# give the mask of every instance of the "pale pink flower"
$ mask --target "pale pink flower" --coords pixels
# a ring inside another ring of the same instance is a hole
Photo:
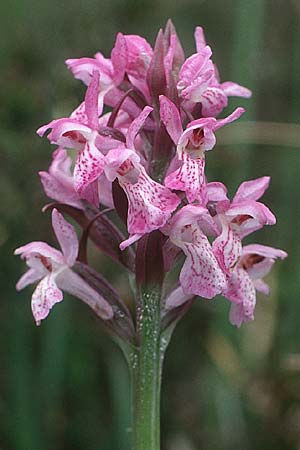
[[[83,210],[82,202],[78,193],[75,191],[73,174],[71,172],[72,159],[67,156],[67,151],[60,147],[53,153],[53,159],[48,172],[44,171],[40,171],[39,174],[45,192],[48,197],[62,203],[70,205]]]
[[[120,248],[123,249],[130,245],[144,234],[163,227],[171,216],[172,212],[176,209],[180,202],[180,198],[166,187],[154,181],[147,173],[145,169],[140,163],[140,158],[132,149],[116,149],[110,151],[106,157],[105,172],[108,180],[113,181],[117,178],[120,185],[123,189],[128,199],[128,209],[127,228],[130,235],[130,238],[122,243]]]
[[[180,281],[184,294],[192,294],[211,299],[225,289],[226,283],[225,277],[212,250],[211,245],[207,237],[202,230],[200,224],[205,216],[208,222],[211,220],[206,209],[200,206],[186,205],[174,215],[166,231],[172,243],[182,249],[186,256],[186,258],[180,274]]]
[[[98,133],[99,126],[98,95],[99,73],[95,71],[86,93],[84,105],[84,114],[80,112],[82,108],[74,114],[78,118],[66,118],[54,120],[48,124],[40,128],[37,132],[41,137],[48,129],[52,129],[48,136],[51,143],[55,143],[61,146],[69,148],[76,148],[79,150],[76,161],[74,172],[74,187],[81,197],[86,198],[87,193],[87,200],[91,199],[90,190],[86,193],[87,186],[96,181],[103,171],[104,160],[104,156],[98,147],[100,146],[98,141],[101,139],[101,143],[111,141],[111,139],[105,138],[101,138]],[[94,183],[95,189],[95,203],[97,207],[98,185]],[[82,119],[87,117],[87,124],[82,123]],[[114,142],[109,144],[110,147],[117,144],[112,140]]]
[[[276,219],[273,213],[263,204],[255,201],[262,196],[269,184],[269,177],[264,177],[257,179],[242,183],[239,188],[231,204],[223,199],[220,206],[215,206],[218,213],[215,217],[215,221],[219,224],[221,230],[220,234],[213,243],[213,250],[224,272],[228,272],[234,265],[241,255],[242,249],[242,239],[251,233],[261,228],[266,225],[272,225],[276,223]]]
[[[194,54],[187,59],[181,68],[179,74],[179,79],[177,85],[178,90],[188,109],[192,109],[195,103],[201,103],[201,113],[203,117],[217,117],[227,105],[229,96],[235,96],[248,98],[252,95],[250,90],[233,82],[228,82],[220,83],[217,67],[213,63],[211,59],[212,53],[211,48],[207,45],[202,27],[197,27],[195,31],[195,37],[197,53]]]
[[[198,119],[189,123],[183,132],[180,114],[178,109],[174,103],[166,97],[162,95],[160,98],[160,116],[172,140],[177,146],[177,157],[182,161],[182,165],[174,172],[168,175],[165,180],[165,185],[171,189],[181,190],[185,191],[188,202],[198,201],[200,203],[204,203],[203,192],[205,185],[205,176],[204,172],[205,166],[205,152],[210,150],[215,146],[216,142],[215,132],[221,127],[239,118],[244,112],[244,108],[238,108],[226,118],[218,120],[213,117]]]
[[[256,301],[256,290],[266,295],[269,295],[269,286],[262,280],[270,271],[277,257],[283,259],[287,257],[287,253],[278,249],[257,244],[253,244],[244,247],[240,258],[235,268],[233,268],[227,283],[227,287],[222,294],[232,302],[230,312],[230,322],[236,326],[240,327],[243,322],[247,322],[254,319],[254,312]]]
[[[18,248],[15,251],[15,255],[20,255],[22,259],[25,259],[29,269],[20,279],[17,284],[17,290],[21,290],[31,283],[39,282],[32,296],[32,311],[35,320],[38,326],[43,319],[47,317],[50,311],[55,304],[63,300],[63,290],[77,297],[90,305],[93,309],[97,311],[100,317],[106,320],[112,318],[113,314],[111,306],[93,289],[88,284],[83,281],[81,277],[71,270],[76,260],[78,252],[78,241],[76,233],[72,225],[65,221],[62,215],[55,208],[52,213],[52,223],[57,239],[61,246],[62,252],[51,247],[47,244],[43,242],[33,242]]]

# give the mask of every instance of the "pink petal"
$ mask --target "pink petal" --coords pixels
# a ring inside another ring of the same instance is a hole
[[[256,295],[254,285],[246,271],[240,268],[236,268],[232,273],[228,281],[228,286],[226,290],[223,295],[232,302],[230,313],[230,322],[238,327],[240,327],[242,323],[250,321],[254,319],[254,312],[256,301]]]
[[[21,255],[21,259],[25,259],[41,255],[46,258],[49,258],[59,265],[64,263],[64,259],[61,252],[51,247],[47,244],[39,241],[35,241],[20,247],[15,250],[14,253],[16,255]]]
[[[245,110],[244,108],[238,107],[228,116],[226,118],[217,120],[216,126],[215,126],[214,130],[216,130],[240,118],[243,113],[244,115]]]
[[[178,87],[179,89],[184,88],[190,85],[197,80],[199,76],[200,76],[206,71],[207,67],[211,67],[210,62],[209,62],[212,55],[211,47],[207,46],[197,53],[192,55],[188,58],[186,60],[182,66],[179,73],[179,78]]]
[[[105,84],[106,86],[112,83],[112,75],[113,77],[112,68],[112,64],[110,60],[104,57],[100,53],[96,53],[95,58],[84,58],[70,59],[66,60],[67,67],[71,70],[74,76],[82,81],[88,86],[90,82],[94,71],[100,72],[101,76],[101,83]]]
[[[176,209],[180,202],[180,198],[166,187],[161,185],[150,178],[143,167],[139,166],[140,174],[137,182],[132,184],[119,177],[119,183],[124,190],[128,199],[129,204],[127,226],[130,234],[145,234],[164,226],[174,210]]]
[[[244,247],[243,248],[243,257],[244,255],[253,254],[257,254],[263,256],[267,258],[271,258],[275,259],[278,258],[285,259],[288,255],[285,251],[275,248],[258,244],[251,244]]]
[[[243,252],[242,257],[239,264],[247,271],[251,279],[261,279],[265,277],[270,271],[272,267],[275,262],[276,258],[284,259],[287,255],[287,253],[281,250],[257,244],[253,244],[247,246],[243,248]]]
[[[150,64],[153,53],[152,49],[148,42],[143,38],[137,35],[125,35],[124,38],[126,43],[127,49],[127,62],[126,71],[129,77],[133,77],[137,80],[141,80],[145,83],[146,74]]]
[[[112,308],[106,300],[96,291],[92,288],[78,275],[70,269],[66,269],[65,271],[57,276],[57,283],[60,288],[72,295],[83,301],[91,307],[96,313],[100,317],[105,320],[110,320],[113,316],[113,312]]]
[[[86,113],[85,102],[83,102],[71,113],[70,118],[73,119],[74,119],[82,124],[87,125],[88,125],[88,118]]]
[[[98,186],[100,181],[96,179],[85,187],[81,194],[82,198],[82,199],[86,200],[91,204],[98,208],[99,206],[99,190]]]
[[[201,204],[204,200],[205,186],[205,176],[204,172],[205,166],[205,158],[191,159],[185,152],[183,155],[183,163],[181,167],[166,177],[164,182],[167,187],[171,189],[177,190],[184,191],[189,202],[197,201]]]
[[[68,204],[76,207],[82,210],[82,203],[74,188],[73,176],[71,173],[70,168],[73,160],[67,156],[67,152],[61,148],[58,148],[53,154],[53,160],[49,169],[49,173],[43,171],[39,173],[46,195],[51,198],[60,202]]]
[[[138,241],[143,235],[144,234],[133,234],[127,239],[121,242],[119,247],[122,251],[130,246],[134,243]]]
[[[47,172],[41,171],[40,170],[39,175],[45,192],[48,197],[59,202],[67,204],[75,207],[80,209],[84,209],[82,203],[78,195],[73,188],[73,191],[61,183],[51,175]]]
[[[53,209],[52,214],[52,224],[55,234],[60,245],[67,264],[71,267],[75,263],[78,253],[78,249],[79,247],[77,235],[73,226],[66,221],[62,215],[55,209]]]
[[[111,149],[108,153],[105,158],[105,162],[104,171],[107,178],[110,182],[114,181],[119,175],[120,168],[127,160],[127,163],[131,162],[133,166],[137,165],[141,159],[135,151],[131,149],[123,148],[120,147],[118,148]],[[139,175],[139,170],[135,170],[135,182]]]
[[[192,242],[182,242],[180,246],[187,257],[180,274],[180,282],[185,294],[192,294],[201,296],[201,297],[210,299],[221,293],[225,286],[226,281],[223,273],[213,253],[207,237],[198,229],[193,230]]]
[[[201,156],[202,152],[210,150],[214,147],[216,142],[216,138],[213,131],[216,125],[216,118],[202,118],[193,121],[188,124],[187,127],[180,137],[177,147],[178,156],[180,158],[183,151],[188,151],[192,154],[195,153]]]
[[[267,296],[270,294],[270,289],[267,283],[266,283],[261,279],[257,279],[252,281],[256,290],[261,293]]]
[[[204,31],[202,27],[198,26],[197,26],[195,30],[194,36],[196,44],[196,48],[197,52],[201,52],[206,46],[206,41]]]
[[[57,286],[52,275],[47,275],[49,276],[44,277],[37,286],[32,296],[32,300],[31,304],[33,315],[37,325],[40,325],[41,320],[45,319],[54,305],[55,304],[63,300],[63,295],[61,290]]]
[[[225,82],[220,85],[220,87],[224,92],[226,96],[234,96],[239,97],[250,98],[252,95],[252,91],[236,83],[232,82],[228,81],[230,82]]]
[[[214,255],[210,244],[207,238],[201,230],[198,224],[200,218],[207,213],[206,209],[200,206],[189,205],[182,208],[172,219],[169,233],[171,241],[177,246],[182,249],[186,256],[186,260],[181,271],[180,278],[181,285],[185,294],[192,294],[201,296],[205,298],[211,298],[220,293],[225,287],[226,282],[225,277]]]
[[[160,117],[166,128],[168,133],[175,144],[178,144],[179,139],[183,131],[179,112],[176,106],[173,102],[163,95],[159,95],[160,107]]]
[[[98,203],[99,205],[99,202],[103,205],[110,208],[114,208],[114,205],[112,193],[112,184],[106,177],[104,172],[99,178],[98,180],[99,192],[99,196],[98,194],[99,199]]]
[[[224,201],[228,200],[227,193],[227,189],[225,185],[223,183],[219,182],[209,182],[211,183],[207,183],[206,187],[208,200],[209,201],[215,202]]]
[[[96,147],[92,142],[87,142],[83,150],[81,150],[78,154],[74,170],[74,182],[75,190],[80,194],[82,194],[90,183],[91,183],[99,177],[103,171],[104,165],[104,156]]]
[[[91,129],[85,125],[78,122],[77,120],[68,118],[64,118],[60,119],[54,120],[38,129],[37,134],[42,137],[48,129],[52,129],[48,136],[47,136],[50,142],[59,145],[63,147],[72,148],[81,148],[85,144],[86,140],[90,138],[91,133]]]
[[[167,297],[165,301],[165,306],[167,310],[169,310],[177,307],[180,306],[195,296],[192,294],[185,294],[181,286],[179,286],[170,293]]]
[[[248,200],[258,200],[264,193],[268,187],[270,182],[270,177],[266,176],[257,179],[244,182],[240,185],[233,199],[233,203],[236,203]]]
[[[180,83],[176,84],[180,92],[181,96],[184,100],[189,100],[195,103],[202,101],[202,96],[208,87],[214,75],[214,70],[212,62],[211,64],[207,64],[207,69],[195,79],[187,86],[183,90]]]
[[[127,46],[126,41],[122,33],[118,33],[116,40],[115,45],[111,53],[111,60],[113,65],[114,73],[114,80],[115,86],[119,84],[123,81],[127,64]]]
[[[276,223],[276,219],[273,213],[263,204],[252,200],[248,200],[237,204],[233,204],[226,212],[226,216],[230,219],[232,224],[235,223],[239,234],[242,238],[266,225],[273,225]]]
[[[140,131],[149,115],[153,110],[153,108],[149,106],[146,106],[142,111],[131,123],[128,129],[127,135],[126,138],[126,144],[127,148],[132,149],[134,149],[134,142],[135,138]]]
[[[30,284],[34,283],[39,280],[41,279],[41,273],[33,268],[31,268],[23,274],[17,283],[16,286],[17,291],[21,290]]]
[[[99,121],[98,116],[103,112],[98,113],[98,105],[99,83],[99,71],[94,71],[88,88],[86,92],[85,99],[85,111],[87,116],[88,122],[89,127],[94,130],[98,130],[99,126]]]
[[[233,267],[241,255],[242,253],[242,246],[241,239],[237,233],[231,229],[231,228],[226,222],[222,222],[222,232],[215,240],[212,245],[213,252],[217,259],[221,267],[225,273],[228,273],[229,269]]]
[[[201,98],[202,112],[203,117],[215,117],[219,115],[227,105],[228,101],[227,102],[227,97],[222,90],[217,87],[208,87],[202,94]]]

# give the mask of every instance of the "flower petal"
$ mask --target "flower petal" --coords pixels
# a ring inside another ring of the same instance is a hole
[[[210,299],[221,293],[225,287],[226,282],[225,277],[212,251],[211,246],[206,236],[205,236],[199,229],[193,232],[193,242],[182,242],[180,246],[187,257],[180,273],[180,281],[184,294],[192,294],[201,296],[201,297]]]
[[[99,177],[103,171],[104,165],[104,156],[97,148],[92,142],[87,142],[84,148],[78,154],[74,170],[74,183],[75,189],[79,194],[83,194],[88,185]]]
[[[223,295],[232,302],[230,313],[230,322],[238,327],[240,327],[242,323],[250,321],[254,319],[254,312],[256,301],[256,295],[254,285],[246,271],[240,268],[236,268],[232,273],[228,281],[228,285],[226,291],[223,292]]]
[[[123,81],[127,64],[127,58],[128,60],[127,51],[127,46],[126,41],[122,33],[119,32],[117,35],[115,45],[111,53],[111,61],[113,66],[114,72],[114,76],[113,78],[115,86],[119,84]]]
[[[97,53],[94,58],[87,58],[67,59],[66,64],[69,70],[71,70],[75,78],[80,80],[84,82],[84,84],[89,85],[94,71],[100,72],[101,76],[101,82],[102,88],[112,84],[113,70],[112,64],[110,59],[104,58],[101,53]]]
[[[174,103],[163,95],[159,95],[160,107],[160,117],[166,128],[168,133],[175,144],[177,145],[180,137],[183,131],[181,121],[180,115],[178,109]]]
[[[195,295],[191,294],[185,294],[183,291],[182,286],[179,286],[173,290],[167,297],[165,301],[165,306],[167,310],[169,310],[177,307],[182,305],[184,303],[191,299]]]
[[[99,121],[98,117],[101,115],[102,111],[98,111],[98,105],[99,83],[99,71],[94,71],[92,77],[91,81],[86,92],[85,99],[85,110],[88,121],[88,126],[94,130],[98,130],[99,125]]]
[[[57,283],[60,288],[72,295],[83,301],[91,307],[96,313],[100,317],[105,320],[110,320],[113,316],[113,312],[112,308],[106,300],[95,290],[91,287],[77,274],[70,269],[66,269],[63,273],[57,275]]]
[[[56,144],[68,148],[82,148],[85,143],[87,139],[89,139],[92,131],[89,127],[83,124],[79,123],[76,119],[66,118],[63,118],[54,120],[47,124],[41,127],[37,130],[37,134],[40,136],[44,135],[48,129],[52,129],[52,130],[47,137],[52,144]]]
[[[238,234],[234,231],[232,229],[226,221],[222,221],[222,231],[220,235],[216,238],[212,245],[213,251],[221,267],[225,273],[228,273],[229,269],[233,267],[241,255],[242,253],[242,246],[241,239]]]
[[[270,182],[270,176],[265,176],[254,180],[250,180],[242,183],[239,187],[233,199],[233,203],[236,203],[248,200],[258,200],[264,193],[268,187]]]
[[[83,209],[82,203],[78,195],[73,188],[73,191],[68,189],[65,185],[62,184],[50,174],[44,171],[40,171],[39,175],[45,192],[48,197],[59,202],[67,204],[75,207],[81,209]]]
[[[46,258],[50,258],[53,261],[58,264],[63,264],[64,262],[63,256],[61,252],[53,248],[47,244],[39,241],[35,241],[18,248],[14,251],[14,255],[21,255],[21,259],[25,259],[41,255]]]
[[[206,41],[204,31],[202,27],[198,26],[197,26],[195,30],[194,35],[196,46],[196,48],[197,52],[201,52],[206,46]]]
[[[67,264],[70,268],[75,262],[78,254],[78,249],[79,247],[77,235],[73,226],[67,222],[61,214],[54,208],[52,212],[52,224],[55,234],[60,245]]]
[[[252,95],[252,91],[247,88],[243,87],[236,83],[228,81],[229,82],[222,82],[220,86],[223,90],[227,97],[228,96],[234,96],[246,98],[250,98]]]
[[[201,98],[202,112],[203,117],[215,117],[219,115],[228,104],[227,96],[224,94],[223,90],[217,87],[208,87],[202,94]]]
[[[243,256],[246,255],[251,254],[255,254],[263,256],[267,258],[271,258],[275,259],[278,258],[285,259],[288,255],[286,252],[280,249],[259,244],[249,244],[251,245],[244,246],[243,249]]]
[[[226,216],[230,219],[232,224],[236,223],[236,228],[241,238],[243,238],[253,232],[261,228],[266,225],[273,225],[276,223],[276,219],[273,213],[263,204],[259,202],[251,200],[241,202],[233,205],[226,211]]]
[[[205,176],[204,172],[205,164],[205,158],[192,159],[185,153],[183,153],[183,163],[181,167],[174,172],[170,174],[166,177],[164,182],[167,187],[171,189],[177,190],[184,191],[189,202],[191,203],[197,201],[200,203],[205,203],[205,197],[204,199],[205,189]]]
[[[39,280],[40,280],[42,276],[40,272],[33,268],[31,268],[23,274],[17,283],[16,286],[17,291],[21,290],[30,284],[34,283]]]
[[[126,144],[127,148],[132,149],[134,149],[134,142],[135,138],[144,124],[146,120],[149,115],[153,110],[153,108],[149,106],[146,106],[142,111],[131,123],[128,129],[128,130],[126,138]]]
[[[216,130],[238,119],[245,113],[245,109],[241,107],[238,107],[228,116],[226,118],[217,120],[214,130]]]
[[[145,234],[164,226],[174,210],[176,209],[180,202],[180,198],[166,187],[161,185],[150,178],[146,172],[143,166],[139,167],[140,172],[139,177],[137,182],[133,184],[119,177],[119,183],[124,190],[128,199],[129,204],[127,224],[127,227],[130,234]]]
[[[40,325],[41,320],[45,319],[48,315],[52,307],[57,303],[63,300],[63,295],[61,290],[57,286],[55,282],[52,273],[43,278],[37,286],[34,292],[33,291],[31,306],[33,315],[35,319],[37,325]]]

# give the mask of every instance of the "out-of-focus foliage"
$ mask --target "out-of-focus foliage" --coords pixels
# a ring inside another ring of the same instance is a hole
[[[143,34],[152,44],[156,32],[171,16],[188,53],[193,50],[192,31],[200,23],[205,30],[224,80],[231,79],[254,89],[253,99],[238,103],[249,108],[244,122],[233,125],[219,135],[218,146],[208,158],[210,180],[219,178],[229,185],[232,192],[243,179],[271,174],[272,183],[265,202],[277,213],[278,225],[264,233],[256,233],[257,241],[289,251],[289,260],[278,264],[269,280],[273,290],[270,298],[259,298],[255,321],[238,330],[227,324],[228,304],[221,298],[211,302],[198,301],[177,329],[167,354],[163,383],[162,410],[163,450],[254,450],[300,450],[300,347],[299,343],[300,291],[300,126],[287,126],[300,121],[300,0],[106,0],[11,0],[0,2],[0,194],[0,268],[1,290],[0,315],[0,448],[4,450],[129,450],[130,422],[128,373],[120,351],[104,334],[87,308],[76,300],[68,298],[54,310],[40,328],[35,327],[30,310],[30,288],[17,295],[13,287],[24,267],[12,254],[15,247],[32,240],[51,240],[50,219],[40,211],[45,201],[36,171],[47,169],[53,148],[35,135],[35,129],[52,118],[68,114],[81,98],[85,89],[66,69],[63,62],[66,58],[92,55],[99,49],[108,55],[117,32]],[[101,255],[92,253],[93,265],[108,274],[125,298],[130,299],[126,278]],[[263,121],[268,123],[257,125],[247,121]],[[236,105],[232,100],[230,110]]]

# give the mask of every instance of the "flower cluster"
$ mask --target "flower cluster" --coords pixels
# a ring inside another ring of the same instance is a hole
[[[214,148],[218,129],[238,119],[245,111],[240,107],[224,118],[216,118],[226,109],[229,96],[250,97],[251,91],[233,82],[221,82],[217,68],[212,59],[212,50],[206,43],[202,27],[197,27],[195,32],[196,52],[186,59],[174,27],[169,20],[164,32],[160,30],[153,50],[145,39],[139,36],[118,34],[109,59],[98,53],[92,58],[69,59],[65,62],[73,75],[87,86],[84,101],[67,117],[53,120],[36,131],[41,137],[48,132],[48,140],[57,146],[48,172],[39,172],[46,195],[56,202],[52,205],[52,224],[63,252],[56,250],[41,242],[33,242],[16,250],[27,262],[29,269],[16,285],[18,289],[41,279],[32,297],[32,310],[37,324],[46,317],[54,304],[62,300],[62,288],[89,304],[103,320],[112,321],[124,305],[110,285],[86,265],[86,241],[88,237],[103,251],[130,271],[134,270],[139,244],[147,234],[159,233],[164,272],[170,271],[175,259],[183,263],[179,279],[165,298],[162,314],[180,306],[195,296],[211,299],[220,293],[231,302],[230,321],[237,326],[254,318],[256,290],[268,294],[268,287],[263,280],[277,258],[286,258],[284,251],[256,244],[243,247],[242,239],[266,225],[276,224],[274,214],[259,200],[269,185],[270,177],[264,177],[242,183],[231,201],[228,197],[226,187],[220,182],[208,182],[205,175],[206,153]],[[79,246],[74,227],[64,220],[62,212],[71,216],[84,229]],[[109,216],[115,210],[125,222],[128,235],[124,236]],[[111,112],[104,113],[104,106],[111,108]],[[75,165],[71,156],[75,150]]]

